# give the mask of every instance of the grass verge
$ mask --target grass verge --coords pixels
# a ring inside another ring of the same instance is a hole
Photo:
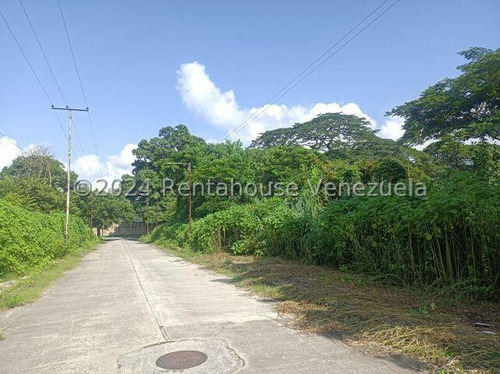
[[[292,316],[292,325],[308,333],[316,333],[341,338],[349,344],[359,346],[370,354],[379,355],[402,355],[417,360],[427,370],[434,373],[500,373],[500,303],[459,302],[450,294],[425,294],[383,283],[375,277],[303,264],[278,258],[265,258],[249,256],[232,256],[224,253],[202,254],[168,247],[164,248],[183,258],[232,278],[236,285],[253,291],[261,296],[279,301],[276,307],[277,312]],[[488,329],[475,327],[475,322],[489,323],[495,335],[483,333]]]
[[[83,248],[71,253],[65,257],[54,261],[52,265],[36,273],[30,274],[29,276],[21,277],[13,280],[13,285],[4,290],[0,294],[0,309],[7,309],[17,307],[34,301],[40,297],[46,289],[55,281],[63,276],[65,272],[77,266],[84,255],[90,252],[96,248],[97,242],[89,247]]]

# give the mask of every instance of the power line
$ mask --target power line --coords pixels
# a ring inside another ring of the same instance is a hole
[[[63,102],[67,105],[67,101],[50,63],[43,47],[29,16],[27,11],[22,1],[23,0],[18,0],[22,8],[26,18],[29,24],[33,34],[36,40],[40,50],[44,58],[46,64],[50,72],[59,92]],[[76,126],[74,119],[73,122],[76,136],[79,144],[82,151],[82,154],[86,154],[85,150],[82,143],[78,132]],[[64,130],[57,111],[55,111],[57,118],[63,130]],[[82,172],[87,179],[86,173],[82,169]],[[65,130],[64,132],[66,137]]]
[[[258,110],[250,116],[226,136],[226,140],[239,132],[266,111],[273,104],[275,104],[289,92],[340,51],[359,35],[397,4],[401,0],[397,0],[388,7],[344,43],[337,49],[327,56],[326,55],[357,29],[390,0],[385,0],[375,9],[333,45],[309,65],[291,81],[281,89]],[[327,57],[320,62],[319,62],[325,56]],[[314,65],[318,62],[320,63],[315,66]]]
[[[304,74],[319,61],[341,42],[352,33],[368,19],[390,0],[385,0],[376,8],[356,25],[339,39],[322,54],[313,61],[288,83],[284,86],[265,102],[263,106],[244,121],[240,125],[234,129],[232,131],[228,136],[229,137],[241,127],[245,126],[249,122],[258,117],[265,106],[271,103],[279,94],[285,90]]]
[[[52,101],[48,93],[37,74],[29,60],[18,40],[6,19],[2,11],[0,9],[0,14],[2,18],[10,33],[22,54],[25,60],[36,79],[50,103],[52,104]]]
[[[45,87],[41,81],[39,77],[29,60],[27,56],[9,24],[6,19],[2,11],[0,9],[0,14],[4,22],[16,44],[18,48],[23,56],[31,71],[32,72],[41,88],[50,104],[53,105],[52,100]],[[66,133],[59,117],[56,112],[57,119],[65,138],[66,137]]]
[[[70,201],[71,177],[71,169],[72,147],[72,140],[71,142],[72,134],[72,121],[73,111],[81,112],[82,111],[88,111],[88,108],[84,109],[80,108],[70,108],[67,106],[64,108],[56,107],[52,106],[51,109],[56,111],[63,110],[68,112],[68,144],[67,173],[66,196],[66,201],[65,224],[65,239],[67,243],[69,240],[69,235]]]
[[[77,75],[78,80],[84,101],[87,108],[89,107],[86,94],[84,88],[81,77],[76,58],[74,52],[66,21],[64,15],[64,14],[60,0],[58,0],[58,4],[61,16],[70,50],[72,58]],[[92,139],[95,153],[99,158],[99,152],[98,154],[95,138],[94,128],[92,118],[89,110],[87,113],[88,115],[89,122]],[[99,168],[101,169],[101,173],[104,175],[101,165],[99,161]]]
[[[14,145],[20,150],[24,153],[26,151],[20,147],[13,139],[7,136],[1,132],[0,131],[0,136],[1,136],[6,139]],[[84,176],[88,179],[85,175]],[[76,131],[76,128],[75,129]],[[78,138],[78,135],[77,136]],[[82,171],[83,173],[83,170]]]
[[[94,149],[95,152],[97,157],[99,158],[99,153],[97,150],[97,149],[94,132],[93,127],[93,123],[91,115],[89,110],[87,113],[90,126],[91,133]],[[100,162],[99,163],[99,167],[101,171],[101,173],[103,177],[105,176]]]
[[[63,132],[64,137],[66,138],[67,136],[66,130],[65,130],[60,118],[57,112],[56,111],[55,115],[57,119],[62,132]],[[53,105],[51,102],[51,106]]]
[[[50,104],[53,105],[53,102],[47,90],[39,77],[21,45],[9,24],[6,19],[2,11],[0,9],[0,14],[11,35],[29,67],[45,95]],[[38,44],[40,48],[51,73],[59,89],[64,101],[65,101],[64,95],[63,95],[51,66],[41,44],[27,13],[25,8],[20,0],[21,5],[29,22]],[[62,123],[57,111],[53,111],[62,132],[65,138],[67,137],[67,134]],[[17,146],[20,150],[24,152],[25,151],[9,138],[5,137],[10,141]],[[77,132],[77,138],[84,153],[84,150],[79,136]],[[82,172],[86,178],[85,173],[82,169]],[[0,134],[4,137],[6,135]]]
[[[47,66],[51,74],[60,94],[65,104],[67,106],[67,102],[58,81],[56,77],[42,45],[40,41],[33,25],[30,19],[26,9],[22,1],[23,0],[19,0],[19,2],[22,8],[28,22],[35,38],[44,58]]]
[[[84,100],[86,106],[88,107],[87,101],[80,74],[76,60],[72,45],[67,26],[62,8],[60,1],[61,0],[58,0],[58,4],[61,16],[65,31],[69,46],[73,61],[82,93]]]
[[[87,154],[80,138],[79,132],[78,132],[75,120],[74,121],[74,117],[72,121],[73,125],[73,129],[74,128],[77,139],[78,142],[83,155],[85,155]],[[88,175],[92,175],[92,170],[86,164],[86,170],[89,174],[87,175],[83,169],[83,166],[81,171],[84,177],[88,180],[90,180],[88,176]]]
[[[0,134],[2,137],[6,139],[13,144],[24,153],[25,151],[11,138],[7,136],[1,132],[0,133]]]

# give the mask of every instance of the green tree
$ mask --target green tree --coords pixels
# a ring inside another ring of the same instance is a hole
[[[62,163],[54,158],[49,147],[42,146],[37,146],[32,149],[26,151],[20,156],[14,159],[11,165],[3,168],[0,174],[0,179],[8,176],[26,178],[36,178],[58,188],[59,189],[65,191],[67,186],[67,173]],[[71,184],[75,183],[78,177],[76,173],[71,172]]]
[[[260,135],[251,145],[253,147],[263,147],[267,148],[279,145],[292,146],[305,146],[309,148],[323,152],[330,156],[337,158],[348,158],[357,152],[369,149],[379,139],[375,136],[375,132],[370,129],[368,121],[357,116],[338,113],[326,113],[318,116],[312,120],[304,123],[299,123],[290,128],[284,128],[268,131]]]
[[[459,53],[469,62],[457,68],[462,72],[458,77],[444,79],[425,90],[418,99],[406,103],[391,110],[388,114],[404,117],[405,121],[403,128],[405,132],[401,140],[408,144],[422,144],[427,140],[440,139],[446,136],[456,137],[460,141],[472,139],[480,139],[481,141],[500,140],[500,48],[494,51],[482,48],[473,48]]]
[[[131,222],[135,216],[131,202],[126,199],[122,196],[115,196],[111,194],[100,194],[93,197],[93,211],[94,213],[93,226],[98,229],[98,233],[100,236],[101,230],[106,229],[114,223],[127,222]],[[89,196],[89,200],[88,204],[91,204]]]
[[[330,167],[327,157],[323,154],[315,150],[305,148],[301,146],[277,146],[260,150],[256,155],[256,168],[258,181],[267,184],[270,182],[280,182],[285,183],[290,182],[294,182],[300,185],[307,185],[307,178],[316,173],[324,175],[329,171]]]
[[[49,184],[47,180],[39,177],[30,176],[24,177],[16,177],[8,176],[0,179],[0,197],[11,203],[33,211],[45,213],[60,212],[64,211],[65,203],[65,197],[63,192],[54,186]]]
[[[407,157],[406,148],[389,139],[383,139],[376,136],[377,130],[371,130],[369,122],[361,117],[339,113],[328,113],[320,115],[312,120],[304,123],[299,123],[290,128],[282,128],[265,132],[252,142],[251,147],[256,148],[267,148],[280,145],[289,146],[300,146],[308,148],[324,153],[330,158],[352,160],[362,157],[370,157],[374,158],[390,156]]]
[[[136,161],[132,164],[134,167],[133,173],[135,176],[139,170],[149,169],[159,171],[166,166],[165,162],[174,162],[172,161],[180,162],[185,161],[185,158],[180,157],[187,148],[206,144],[204,140],[191,134],[186,126],[181,124],[174,127],[170,126],[159,129],[159,136],[151,139],[149,141],[144,139],[139,142],[138,146],[133,152],[136,157]]]

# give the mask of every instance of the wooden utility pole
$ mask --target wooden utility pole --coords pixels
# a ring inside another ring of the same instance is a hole
[[[188,163],[189,179],[189,202],[188,221],[188,225],[189,237],[193,236],[192,235],[192,163],[190,162]]]
[[[67,179],[66,204],[65,232],[65,239],[67,243],[69,240],[69,215],[70,199],[71,177],[71,144],[72,124],[73,126],[72,119],[72,111],[84,111],[88,112],[88,108],[84,109],[70,108],[67,106],[63,108],[61,107],[55,107],[52,105],[52,110],[63,110],[68,111],[68,156]]]

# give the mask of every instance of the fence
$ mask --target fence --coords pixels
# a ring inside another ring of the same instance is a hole
[[[126,223],[114,224],[107,229],[102,230],[102,237],[117,236],[138,237],[142,235],[146,234],[146,230],[147,230],[145,222],[134,222],[132,223]]]

